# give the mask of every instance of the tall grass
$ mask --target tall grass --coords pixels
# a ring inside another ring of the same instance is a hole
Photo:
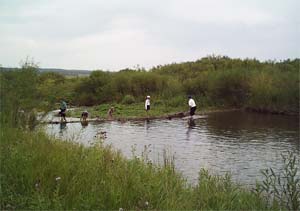
[[[108,147],[104,147],[99,143],[93,147],[87,148],[74,144],[55,140],[51,140],[41,133],[31,133],[13,129],[5,128],[1,136],[1,208],[27,209],[118,209],[121,207],[125,209],[138,209],[145,208],[146,204],[151,208],[158,208],[166,209],[177,208],[186,209],[188,205],[184,201],[178,202],[175,194],[185,190],[184,180],[169,167],[162,168],[145,164],[139,159],[126,160],[117,152]],[[191,189],[187,188],[187,193],[191,192]]]
[[[195,189],[195,200],[196,208],[200,210],[248,210],[258,210],[277,209],[280,207],[272,206],[268,206],[264,200],[260,197],[258,197],[250,192],[238,186],[233,184],[231,180],[230,175],[220,176],[213,176],[209,174],[206,170],[202,169],[199,174],[198,184]]]
[[[257,183],[255,191],[257,195],[265,197],[268,202],[273,203],[279,203],[281,207],[285,207],[290,210],[300,210],[300,177],[299,172],[300,160],[296,158],[296,157],[291,151],[286,155],[282,155],[283,161],[283,168],[280,172],[276,172],[271,168],[263,170],[261,171],[264,176],[264,181],[261,183]]]
[[[261,72],[255,71],[257,72],[253,72],[249,82],[250,95],[246,104],[248,106],[254,108],[258,110],[264,110],[284,112],[288,112],[299,113],[299,72],[283,72],[267,71]]]
[[[51,139],[40,132],[34,133],[12,128],[2,128],[1,137],[1,190],[0,194],[1,202],[1,209],[21,210],[26,209],[58,210],[65,209],[95,210],[126,209],[175,209],[179,210],[194,209],[227,209],[234,210],[245,209],[266,210],[279,208],[272,205],[267,204],[264,199],[236,185],[227,177],[218,177],[209,175],[207,171],[201,171],[198,185],[194,187],[190,186],[183,177],[174,170],[173,161],[166,158],[165,166],[158,166],[149,162],[145,162],[144,158],[125,159],[120,153],[115,151],[99,142],[92,147],[86,148],[77,144]]]

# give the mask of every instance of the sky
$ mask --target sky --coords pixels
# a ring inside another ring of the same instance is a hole
[[[22,61],[29,57],[41,67],[90,70],[99,69],[113,71],[128,68],[143,67],[148,69],[154,66],[187,61],[193,61],[209,55],[217,55],[228,56],[232,58],[255,58],[263,61],[268,60],[278,60],[300,58],[300,0],[125,0],[0,0],[0,65],[4,67],[19,67]]]

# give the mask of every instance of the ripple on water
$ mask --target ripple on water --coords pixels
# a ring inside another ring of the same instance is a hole
[[[255,180],[260,180],[262,177],[259,170],[271,167],[279,171],[282,167],[282,163],[281,154],[292,150],[297,152],[299,157],[299,119],[290,117],[280,116],[267,116],[241,112],[226,112],[222,113],[209,114],[206,118],[197,120],[195,126],[188,127],[186,120],[177,119],[171,120],[157,120],[141,122],[106,122],[99,124],[91,123],[84,128],[80,123],[68,124],[64,126],[59,125],[46,125],[46,132],[60,138],[71,140],[81,143],[88,146],[94,142],[98,133],[105,130],[107,137],[104,143],[113,145],[113,147],[122,151],[124,155],[131,158],[133,145],[134,146],[136,155],[140,155],[146,148],[149,152],[149,158],[157,162],[162,162],[163,158],[163,150],[167,150],[169,154],[174,154],[176,168],[193,183],[197,181],[198,173],[201,168],[206,168],[213,173],[223,175],[229,171],[232,175],[233,179],[238,182],[248,185],[255,184]]]

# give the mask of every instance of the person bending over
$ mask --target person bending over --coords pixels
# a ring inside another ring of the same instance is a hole
[[[188,104],[190,108],[190,116],[192,117],[195,113],[197,106],[196,108],[196,104],[195,101],[191,98],[193,97],[189,96],[188,97],[189,101],[188,99]]]

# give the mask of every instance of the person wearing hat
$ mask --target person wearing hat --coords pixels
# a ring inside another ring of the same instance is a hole
[[[150,96],[148,96],[146,97],[145,106],[145,110],[148,112],[150,109]]]
[[[188,99],[188,104],[190,108],[190,116],[192,117],[195,113],[197,106],[196,108],[196,104],[195,101],[191,98],[193,97],[189,96],[188,97],[189,101]]]

